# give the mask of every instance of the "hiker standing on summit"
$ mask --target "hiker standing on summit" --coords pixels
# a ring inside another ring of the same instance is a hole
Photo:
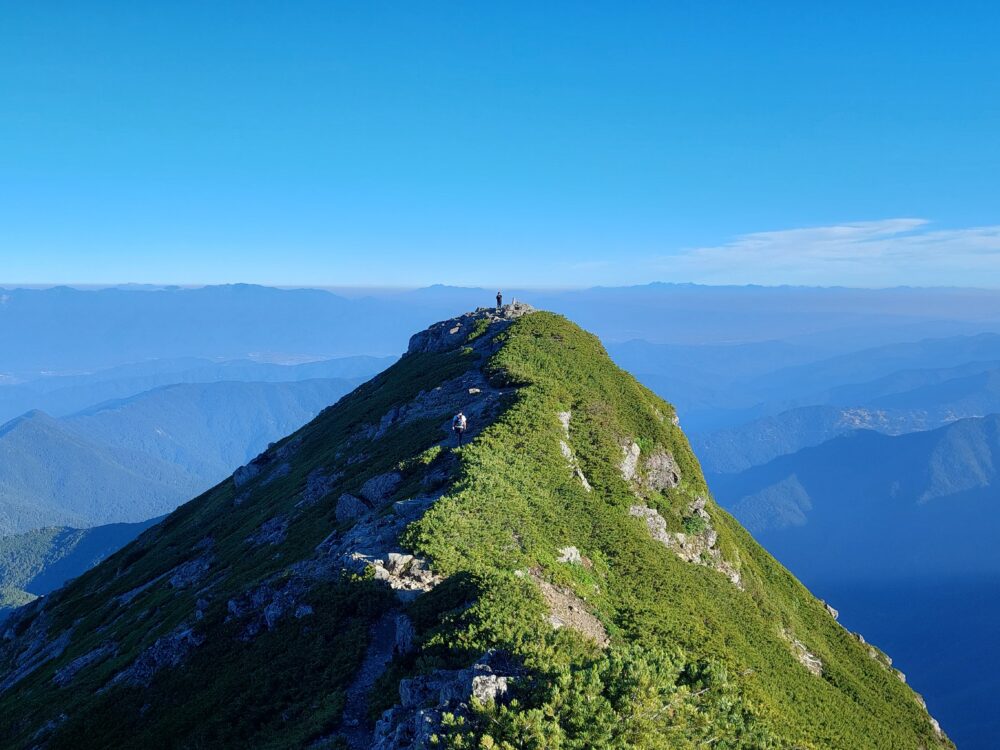
[[[500,312],[502,305],[502,292],[498,290],[496,297],[496,306],[497,312]]]
[[[452,430],[456,433],[457,437],[458,445],[461,446],[463,442],[463,435],[467,428],[467,419],[463,412],[459,411],[454,417],[452,423]]]

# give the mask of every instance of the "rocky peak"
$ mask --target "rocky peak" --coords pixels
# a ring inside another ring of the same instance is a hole
[[[487,333],[495,334],[517,319],[536,310],[527,303],[516,302],[500,307],[481,307],[457,317],[433,324],[428,328],[413,335],[410,339],[407,354],[422,352],[441,352],[450,350],[468,342],[474,333],[477,339]]]

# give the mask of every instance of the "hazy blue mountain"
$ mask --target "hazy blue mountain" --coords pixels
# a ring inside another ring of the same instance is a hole
[[[944,725],[950,726],[958,748],[991,749],[1000,730],[1000,720],[994,708],[1000,653],[993,647],[1000,610],[1000,478],[1000,416],[961,420],[934,430],[898,436],[859,431],[786,456],[736,474],[709,476],[716,498],[753,532],[755,537],[809,587],[841,611],[841,621],[892,655]]]
[[[905,370],[951,367],[968,363],[1000,360],[1000,335],[993,333],[982,333],[969,336],[957,336],[891,344],[849,353],[816,362],[777,369],[744,384],[744,389],[761,400],[775,404],[806,405],[826,402],[830,397],[825,395],[829,390],[848,384],[865,382],[892,375]]]
[[[737,472],[803,448],[818,445],[834,437],[860,429],[869,429],[892,435],[936,428],[959,419],[1000,413],[1000,368],[982,369],[989,364],[976,362],[959,367],[904,371],[872,382],[836,389],[840,395],[851,394],[860,399],[849,406],[820,405],[795,408],[776,415],[763,417],[739,426],[694,434],[691,441],[706,470],[712,473]],[[960,377],[946,377],[961,372],[974,372]],[[878,394],[873,398],[864,399],[866,394]]]
[[[1000,415],[964,420],[937,429],[893,437],[862,430],[734,474],[713,475],[711,484],[718,499],[793,571],[808,571],[816,577],[833,578],[968,574],[1000,571],[1000,548],[994,543],[1000,530],[997,471],[1000,467]]]
[[[198,288],[8,289],[0,292],[0,346],[4,352],[3,374],[21,377],[42,372],[78,372],[156,358],[199,357],[289,362],[356,354],[386,355],[404,351],[411,330],[431,323],[458,305],[469,308],[492,304],[496,289],[437,287],[414,290],[353,290],[351,296],[312,289],[279,289],[239,284]],[[857,290],[798,287],[708,287],[686,284],[651,284],[646,286],[553,291],[505,289],[505,299],[518,298],[581,319],[608,343],[640,339],[659,344],[712,345],[781,341],[834,354],[901,341],[1000,329],[1000,293],[986,290],[926,289]]]
[[[52,591],[89,569],[136,537],[139,533],[161,520],[158,518],[132,524],[119,523],[84,529],[64,527],[48,527],[12,536],[0,537],[0,620],[4,617],[6,610]]]
[[[88,526],[122,521],[139,522],[172,510],[177,504],[217,482],[277,438],[302,425],[355,386],[356,380],[329,379],[284,383],[254,383],[228,382],[166,386],[123,400],[109,402],[69,417],[57,419],[35,410],[0,427],[0,536],[46,526]]]
[[[87,526],[118,521],[140,521],[168,512],[184,498],[204,487],[204,481],[176,465],[129,447],[113,448],[41,412],[33,411],[0,427],[0,536],[47,526]]]
[[[289,382],[320,378],[349,378],[369,377],[387,367],[395,357],[354,356],[292,365],[283,365],[242,360],[215,362],[201,358],[160,359],[119,366],[89,373],[35,378],[27,382],[14,385],[0,385],[0,420],[4,421],[32,409],[38,409],[55,416],[64,416],[104,401],[126,398],[161,386],[179,383],[207,383],[224,381]]]

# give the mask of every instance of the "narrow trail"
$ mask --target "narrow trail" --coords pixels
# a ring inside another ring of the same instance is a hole
[[[354,680],[348,689],[340,733],[345,739],[351,750],[369,750],[372,744],[374,728],[367,716],[369,697],[376,680],[382,675],[393,656],[396,634],[396,620],[399,610],[393,609],[383,614],[372,626],[369,633],[369,645],[362,663]]]

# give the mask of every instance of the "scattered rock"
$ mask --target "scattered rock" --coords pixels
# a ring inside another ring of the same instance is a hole
[[[252,535],[245,540],[252,545],[278,545],[285,541],[289,525],[289,518],[283,514],[270,519],[260,526],[258,530]]]
[[[301,604],[296,607],[294,614],[295,619],[301,619],[305,617],[313,615],[314,613],[313,607],[307,604]]]
[[[406,655],[413,651],[415,647],[416,633],[412,622],[408,616],[404,614],[397,614],[395,621],[395,640],[393,650],[394,655]]]
[[[283,462],[277,466],[262,480],[261,484],[266,485],[280,478],[287,476],[291,470],[291,464],[288,462]]]
[[[0,685],[0,692],[6,691],[46,663],[61,656],[70,641],[72,630],[65,630],[53,639],[48,636],[48,617],[44,613],[36,616],[26,630],[20,637],[20,642],[24,645],[9,663],[10,668]]]
[[[125,606],[131,603],[134,599],[171,573],[173,571],[171,571],[161,574],[138,586],[114,598],[113,601],[119,606]]]
[[[824,607],[828,613],[832,616],[834,620],[839,620],[839,611],[834,608],[829,604],[823,600]]]
[[[234,484],[238,488],[242,487],[256,477],[261,472],[261,465],[254,460],[249,463],[236,469],[233,475]]]

